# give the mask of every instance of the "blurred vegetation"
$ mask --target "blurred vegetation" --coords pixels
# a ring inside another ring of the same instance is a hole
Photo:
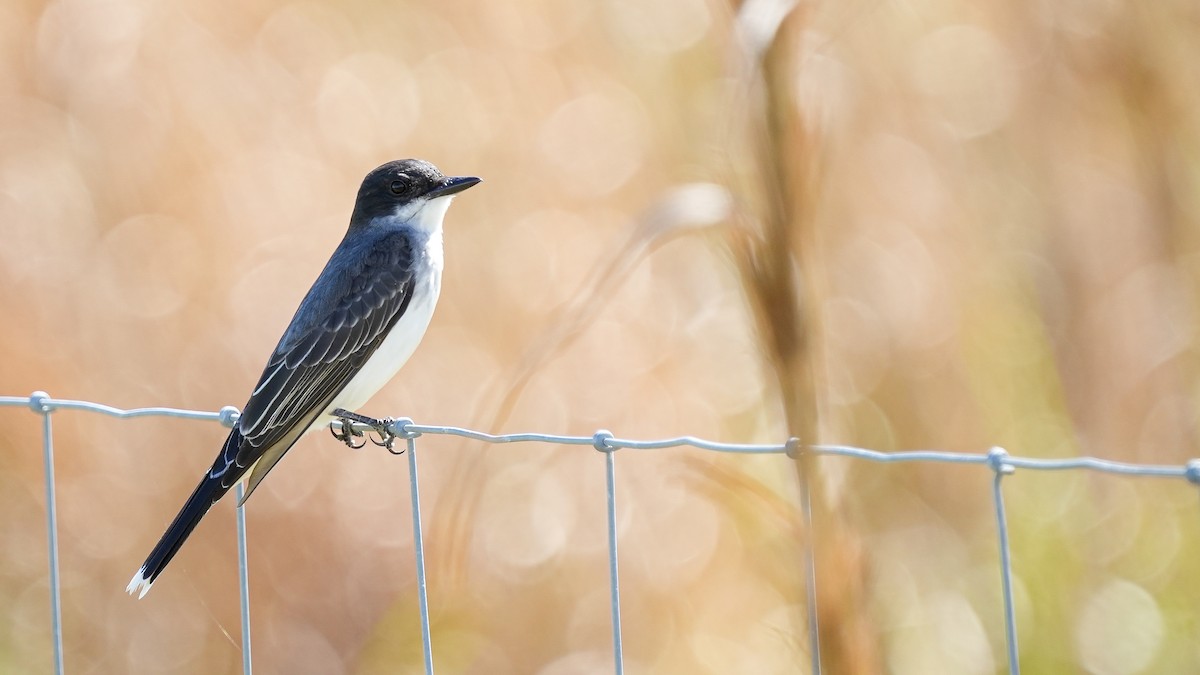
[[[1200,12],[1194,2],[745,3],[739,6],[701,0],[491,3],[51,1],[0,4],[0,309],[0,392],[208,409],[241,404],[282,328],[342,233],[359,179],[381,161],[413,156],[486,179],[450,209],[443,300],[422,349],[365,413],[507,430],[778,441],[790,436],[886,449],[980,450],[999,444],[1014,453],[1179,464],[1197,455],[1197,294],[1200,288]],[[818,553],[823,659],[831,673],[996,673],[1006,666],[989,472],[976,468],[789,461],[670,451],[618,456],[625,643],[629,672],[793,673],[807,670],[802,544],[811,535]],[[610,668],[602,456],[582,449],[424,441],[422,450],[435,650],[441,672],[577,674]],[[121,590],[216,450],[223,434],[214,424],[55,414],[67,670],[74,672],[239,672],[232,504],[220,503],[145,601]],[[1021,471],[1006,481],[1024,672],[1184,673],[1200,665],[1200,551],[1195,488],[1177,482]],[[248,507],[256,666],[265,673],[417,673],[419,648],[404,463],[310,436],[288,457]],[[8,551],[0,570],[0,672],[47,672],[50,648],[38,426],[28,412],[9,410],[0,440],[0,527]],[[817,501],[816,530],[805,533],[795,508],[802,475]]]

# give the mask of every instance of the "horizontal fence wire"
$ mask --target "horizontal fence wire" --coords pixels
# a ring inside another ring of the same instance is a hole
[[[371,421],[334,420],[330,425],[345,434],[344,425],[357,434],[385,432],[406,442],[409,463],[416,570],[425,672],[432,674],[434,669],[425,574],[416,456],[419,436],[454,436],[492,444],[531,443],[589,446],[605,454],[609,571],[614,671],[619,675],[624,671],[621,630],[617,543],[615,453],[619,450],[653,450],[685,447],[736,454],[776,454],[795,459],[799,452],[884,463],[927,463],[968,464],[986,467],[993,472],[993,505],[996,518],[1008,666],[1011,675],[1020,673],[1008,532],[1001,480],[1018,469],[1041,471],[1084,470],[1117,475],[1179,479],[1200,486],[1200,458],[1181,465],[1151,465],[1112,461],[1089,457],[1050,459],[1017,457],[996,446],[985,453],[962,453],[939,451],[884,452],[844,445],[801,445],[795,438],[772,444],[721,443],[690,436],[653,440],[623,439],[603,429],[589,436],[532,433],[492,434],[460,427],[417,424],[409,418],[381,420],[352,415],[350,419]],[[231,405],[214,412],[162,407],[123,409],[88,401],[55,399],[40,391],[26,397],[0,396],[0,406],[23,406],[42,416],[43,450],[46,480],[48,560],[51,601],[51,624],[55,673],[64,673],[52,434],[50,414],[59,410],[81,410],[122,418],[150,416],[215,421],[232,428],[240,413]],[[251,673],[250,624],[244,507],[239,507],[237,524],[241,607],[243,671]],[[807,600],[809,605],[809,639],[813,673],[821,673],[816,620],[816,572],[811,563],[812,551],[808,548]],[[812,511],[805,493],[798,504],[807,527],[811,527]],[[805,547],[814,538],[805,536]]]

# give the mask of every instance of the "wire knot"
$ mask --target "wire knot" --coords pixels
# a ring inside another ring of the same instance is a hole
[[[232,428],[237,424],[241,414],[238,408],[233,406],[223,406],[218,413],[218,420],[221,425],[227,428]]]
[[[53,407],[49,405],[50,395],[43,391],[35,391],[30,395],[29,406],[35,413],[44,414],[50,413]]]
[[[422,435],[420,431],[412,429],[415,424],[411,418],[405,417],[391,419],[388,427],[388,431],[398,438],[409,440],[418,438]]]
[[[601,429],[595,432],[593,436],[593,447],[598,451],[604,453],[614,452],[618,448],[608,443],[615,437],[610,431]]]
[[[338,408],[331,412],[340,424],[340,429],[335,429],[332,423],[329,428],[334,438],[342,442],[351,449],[359,449],[365,446],[367,441],[384,448],[393,454],[403,454],[404,450],[395,450],[394,445],[395,438],[401,436],[391,430],[395,422],[389,418],[377,419]],[[371,433],[367,434],[360,430],[355,428],[354,423],[366,425]]]
[[[791,459],[795,460],[806,450],[798,437],[793,436],[787,439],[784,446],[786,456]]]
[[[1185,476],[1188,481],[1195,485],[1200,485],[1200,459],[1191,459],[1186,463],[1185,470]]]
[[[1007,461],[1009,456],[1006,450],[998,446],[990,448],[987,454],[987,463],[990,468],[998,474],[1005,475],[1010,475],[1015,472],[1015,468]]]

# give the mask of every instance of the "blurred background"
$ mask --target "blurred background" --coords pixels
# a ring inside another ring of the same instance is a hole
[[[1193,2],[790,2],[693,0],[365,2],[9,0],[0,11],[0,394],[81,398],[119,406],[240,407],[298,302],[343,234],[360,179],[390,158],[425,157],[447,172],[485,178],[448,212],[443,299],[422,347],[363,413],[493,430],[654,437],[689,434],[730,442],[780,442],[789,435],[874,448],[979,451],[1001,444],[1014,454],[1181,464],[1197,451],[1197,293],[1200,281],[1200,8]],[[603,457],[587,448],[491,446],[431,437],[420,442],[435,657],[441,672],[570,674],[610,670]],[[668,451],[618,454],[625,653],[629,672],[793,673],[808,669],[797,466],[785,459]],[[219,503],[144,601],[127,598],[124,586],[216,453],[225,431],[213,423],[55,413],[66,664],[69,673],[240,673],[233,503]],[[1006,667],[990,471],[937,465],[889,466],[821,458],[813,469],[824,656],[828,673],[997,673]],[[1200,664],[1200,518],[1196,490],[1181,481],[1020,472],[1006,480],[1023,668],[1030,673],[1183,673]],[[255,665],[264,673],[417,673],[420,664],[405,460],[313,435],[303,439],[248,504]],[[0,672],[48,672],[51,660],[39,421],[26,410],[4,409],[0,447],[0,606]]]

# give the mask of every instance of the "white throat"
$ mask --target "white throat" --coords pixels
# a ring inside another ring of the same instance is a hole
[[[432,233],[440,231],[444,217],[453,198],[453,194],[428,200],[422,199],[399,206],[390,217],[422,232]]]

